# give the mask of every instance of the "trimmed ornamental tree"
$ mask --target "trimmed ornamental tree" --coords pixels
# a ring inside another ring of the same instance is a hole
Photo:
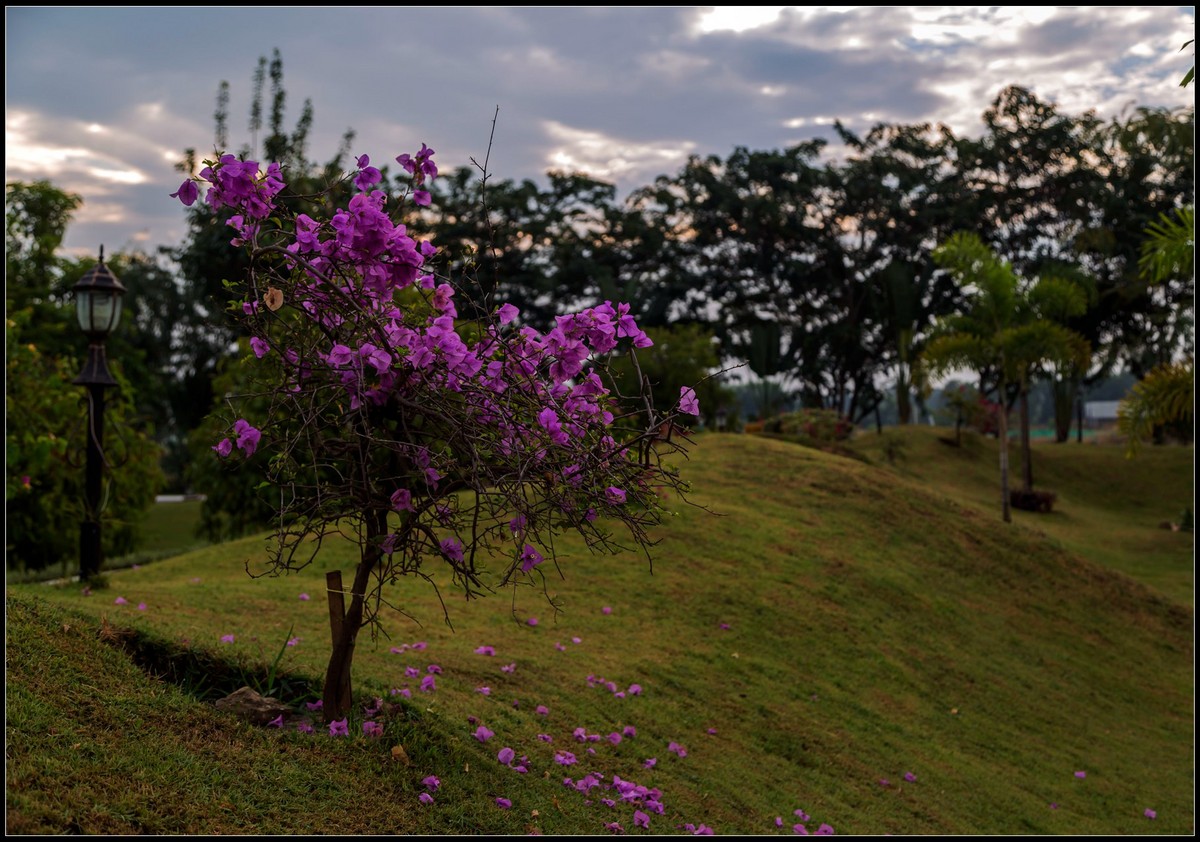
[[[190,206],[206,184],[205,201],[214,208],[230,207],[231,243],[248,257],[246,276],[227,281],[231,312],[246,330],[259,373],[247,404],[267,408],[240,418],[233,399],[229,433],[212,447],[222,460],[264,455],[278,517],[267,572],[279,576],[311,563],[328,536],[348,537],[357,544],[359,559],[348,590],[330,595],[334,641],[322,691],[326,720],[342,719],[350,709],[349,678],[355,643],[362,627],[377,628],[387,603],[386,588],[403,576],[421,576],[441,594],[435,575],[447,574],[467,599],[510,584],[542,584],[547,567],[556,566],[553,536],[573,530],[596,552],[652,546],[649,528],[661,521],[660,489],[683,490],[682,481],[661,459],[680,446],[660,441],[659,430],[681,414],[699,414],[695,391],[685,386],[670,411],[658,414],[645,395],[642,429],[628,429],[599,369],[610,354],[652,344],[622,304],[605,303],[565,316],[545,335],[521,323],[520,311],[509,303],[467,297],[467,282],[436,276],[429,266],[438,249],[393,220],[406,204],[429,205],[429,181],[438,175],[431,148],[395,159],[412,178],[404,194],[394,199],[378,188],[383,179],[366,154],[358,158],[350,202],[323,217],[290,212],[282,201],[286,177],[280,167],[223,154],[172,194]]]

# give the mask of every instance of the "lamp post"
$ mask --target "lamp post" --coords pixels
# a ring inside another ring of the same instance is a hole
[[[104,389],[118,385],[107,367],[105,343],[109,334],[117,325],[120,318],[122,298],[126,290],[113,273],[105,266],[101,246],[99,262],[74,285],[78,322],[89,342],[87,359],[83,371],[72,382],[86,387],[88,394],[88,416],[85,488],[86,500],[85,516],[80,531],[80,581],[87,581],[99,572],[102,557],[100,515],[104,455],[103,448],[103,419],[105,404]]]

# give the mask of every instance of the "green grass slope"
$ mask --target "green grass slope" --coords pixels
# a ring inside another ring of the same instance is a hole
[[[702,508],[684,506],[661,532],[652,571],[640,555],[592,558],[576,543],[563,546],[563,578],[467,604],[443,591],[455,628],[444,625],[438,600],[423,581],[404,582],[391,591],[390,640],[360,641],[354,671],[356,692],[402,703],[379,740],[360,736],[360,716],[349,739],[246,726],[141,671],[96,635],[103,622],[154,641],[180,661],[199,651],[249,671],[271,660],[289,634],[299,639],[281,664],[291,675],[319,679],[329,650],[323,572],[351,567],[347,548],[330,547],[311,568],[293,577],[250,579],[263,557],[261,536],[110,576],[111,587],[86,597],[78,587],[10,586],[7,623],[7,802],[9,832],[100,832],[603,833],[612,821],[629,833],[667,833],[702,824],[720,833],[790,833],[794,822],[848,833],[1188,833],[1194,831],[1193,609],[1105,560],[1095,561],[1031,523],[1003,524],[987,507],[983,485],[938,489],[920,473],[966,474],[964,466],[892,469],[750,436],[703,436],[683,469]],[[1152,507],[1174,505],[1160,482],[1134,475],[1157,466],[1135,460],[1113,492],[1109,528],[1132,535]],[[1147,512],[1131,512],[1119,499],[1121,488],[1145,489]],[[526,757],[526,775],[496,761],[502,746]],[[1071,471],[1053,476],[1062,502],[1075,495]],[[417,801],[428,774],[442,780],[431,805]],[[586,795],[570,786],[590,772],[603,776]],[[947,462],[961,457],[934,443],[925,458]],[[472,736],[480,723],[496,734],[485,743]],[[621,798],[618,779],[644,786]],[[419,689],[434,664],[436,690]],[[403,745],[410,764],[393,759],[394,745]],[[577,763],[556,763],[556,752],[571,752]],[[577,728],[597,741],[576,742]]]

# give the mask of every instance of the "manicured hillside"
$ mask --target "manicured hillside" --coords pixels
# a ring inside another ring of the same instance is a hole
[[[10,587],[8,610],[8,830],[18,832],[603,833],[613,821],[627,832],[667,833],[702,825],[721,833],[791,833],[794,823],[846,833],[1191,833],[1194,829],[1193,615],[1190,601],[1168,598],[1154,569],[1135,579],[1139,559],[1122,557],[1144,525],[1177,511],[1176,465],[1134,459],[1098,502],[1089,496],[1100,470],[1047,459],[1046,484],[1060,494],[1062,518],[1086,518],[1121,539],[1093,538],[1110,556],[1093,561],[1077,544],[1022,515],[1008,526],[988,506],[989,466],[936,443],[913,442],[899,467],[866,463],[753,436],[702,436],[683,469],[696,491],[661,533],[652,568],[638,556],[592,558],[575,543],[563,547],[563,579],[468,603],[444,589],[452,631],[427,583],[411,580],[392,590],[391,640],[361,641],[355,663],[355,691],[404,704],[380,738],[333,738],[243,725],[133,667],[127,657],[96,639],[128,628],[178,674],[202,657],[222,659],[192,670],[217,686],[230,666],[254,674],[294,636],[281,661],[292,688],[322,675],[328,642],[323,572],[350,564],[344,548],[332,548],[308,571],[284,579],[249,579],[262,557],[261,536],[110,575],[110,588],[85,597],[78,587]],[[1172,559],[1190,549],[1191,535],[1150,529]],[[526,757],[527,775],[497,761],[505,746]],[[417,800],[430,774],[441,780],[430,805]],[[622,793],[609,787],[619,779],[647,787]],[[1190,450],[1173,454],[1190,476]],[[599,774],[586,796],[575,785]],[[474,736],[481,725],[495,734],[484,743]],[[393,758],[398,743],[412,764]]]

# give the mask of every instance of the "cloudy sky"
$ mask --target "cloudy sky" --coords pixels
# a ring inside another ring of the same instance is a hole
[[[443,170],[484,159],[495,112],[499,110],[489,168],[498,179],[538,178],[550,169],[576,169],[618,184],[620,195],[676,171],[689,154],[726,156],[736,146],[775,150],[818,136],[828,137],[834,118],[859,131],[878,123],[943,122],[960,134],[979,134],[982,112],[1006,84],[1021,84],[1073,114],[1093,108],[1106,119],[1137,106],[1180,106],[1194,102],[1194,90],[1177,87],[1195,57],[1182,43],[1194,36],[1194,7],[835,7],[287,8],[6,7],[6,181],[44,179],[84,197],[66,244],[81,253],[179,243],[184,231],[182,208],[167,196],[181,181],[173,166],[187,146],[211,152],[216,93],[221,80],[230,82],[229,139],[235,149],[249,142],[251,79],[259,57],[281,50],[288,101],[287,126],[293,126],[307,97],[315,107],[310,158],[329,159],[347,128],[357,131],[353,154],[369,154],[376,165],[429,144]]]

